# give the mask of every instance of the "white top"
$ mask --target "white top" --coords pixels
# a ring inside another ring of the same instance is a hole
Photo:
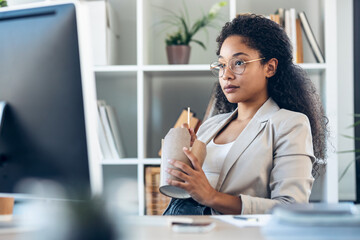
[[[209,182],[213,188],[217,188],[216,187],[219,177],[220,172],[222,168],[223,163],[230,149],[234,142],[232,142],[225,144],[218,144],[214,143],[214,139],[212,139],[207,146],[207,154],[202,168]]]

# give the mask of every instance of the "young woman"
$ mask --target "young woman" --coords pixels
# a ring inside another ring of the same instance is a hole
[[[192,163],[193,169],[174,159],[170,159],[169,163],[181,170],[167,169],[169,173],[183,181],[168,180],[169,184],[182,188],[188,191],[192,198],[183,200],[173,199],[164,213],[165,215],[210,214],[261,214],[266,212],[276,204],[303,203],[308,202],[319,161],[325,161],[327,122],[319,97],[313,84],[301,68],[293,64],[291,44],[284,30],[277,24],[261,16],[252,14],[239,16],[230,22],[226,23],[217,39],[218,45],[218,60],[211,65],[212,72],[218,77],[217,107],[220,113],[204,122],[198,132],[198,138],[207,144],[207,155],[202,169],[196,157],[187,149],[183,150]],[[196,137],[191,129],[192,139]]]

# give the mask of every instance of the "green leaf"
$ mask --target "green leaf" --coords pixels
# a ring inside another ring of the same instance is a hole
[[[198,40],[192,39],[191,41],[196,43],[200,45],[202,47],[203,47],[204,50],[206,50],[206,48],[204,44],[200,41]]]
[[[360,138],[352,137],[354,136],[344,135],[342,134],[343,137],[353,139],[356,141],[360,141]]]
[[[358,121],[357,121],[353,124],[347,127],[348,128],[352,128],[356,127],[360,125],[360,120]]]
[[[356,153],[360,153],[360,149],[356,149],[354,150],[350,150],[340,151],[336,152],[340,154],[345,153],[352,153],[352,152]]]
[[[338,180],[338,182],[340,182],[347,172],[348,170],[351,166],[352,165],[356,162],[354,161],[350,161],[343,171],[340,175],[340,176]]]
[[[187,25],[190,25],[190,21],[188,9],[186,5],[184,0],[182,1],[185,12],[185,21]]]
[[[209,24],[217,17],[221,7],[222,7],[228,4],[224,1],[223,1],[213,5],[208,13],[203,13],[201,18],[196,21],[192,26],[190,23],[189,12],[184,0],[183,1],[183,7],[184,11],[179,11],[175,12],[160,6],[154,6],[159,9],[170,14],[166,15],[166,19],[157,24],[163,24],[178,28],[176,33],[171,34],[167,34],[165,41],[167,45],[181,45],[179,44],[188,45],[192,41],[198,44],[203,48],[206,49],[204,44],[198,40],[192,40],[193,36],[202,28],[205,32],[208,39],[208,34],[205,27],[209,26],[212,27],[214,26]]]
[[[209,11],[209,16],[213,17],[217,17],[216,16],[219,12],[221,8],[227,5],[227,2],[226,1],[222,1],[222,2],[217,3],[212,6]]]
[[[0,7],[6,7],[7,5],[7,1],[5,0],[0,0]]]

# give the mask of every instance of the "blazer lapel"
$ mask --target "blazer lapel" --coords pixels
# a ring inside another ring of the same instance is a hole
[[[207,145],[219,132],[220,131],[233,119],[234,119],[237,114],[237,109],[235,109],[231,114],[229,117],[215,125],[213,129],[209,131],[209,132],[205,138],[203,138],[207,140],[203,142]]]
[[[275,102],[270,98],[269,98],[257,112],[248,124],[235,141],[232,146],[224,161],[224,163],[220,173],[218,182],[216,188],[217,191],[219,191],[228,173],[231,168],[241,155],[263,129],[266,125],[269,118],[272,114],[279,110],[279,108]],[[222,128],[225,124],[213,135],[215,136]],[[233,118],[229,118],[226,124],[231,120]]]
[[[266,124],[266,122],[262,122],[254,121],[254,119],[252,119],[238,137],[233,144],[224,161],[224,163],[222,168],[220,172],[219,179],[217,185],[216,190],[219,190],[223,183],[229,171],[233,165],[245,150],[251,143],[256,137]]]

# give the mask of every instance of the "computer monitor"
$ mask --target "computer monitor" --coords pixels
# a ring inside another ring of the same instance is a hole
[[[0,129],[0,193],[17,197],[28,197],[27,192],[23,189],[19,190],[18,185],[26,179],[49,179],[61,184],[66,191],[67,197],[73,199],[86,198],[101,192],[101,166],[99,162],[99,149],[97,141],[96,106],[96,95],[94,75],[91,61],[89,39],[86,29],[86,15],[84,7],[81,2],[70,2],[66,3],[44,3],[15,8],[4,8],[0,10],[0,101],[7,104],[2,113],[2,125]],[[55,198],[63,196],[48,196],[44,197]]]

